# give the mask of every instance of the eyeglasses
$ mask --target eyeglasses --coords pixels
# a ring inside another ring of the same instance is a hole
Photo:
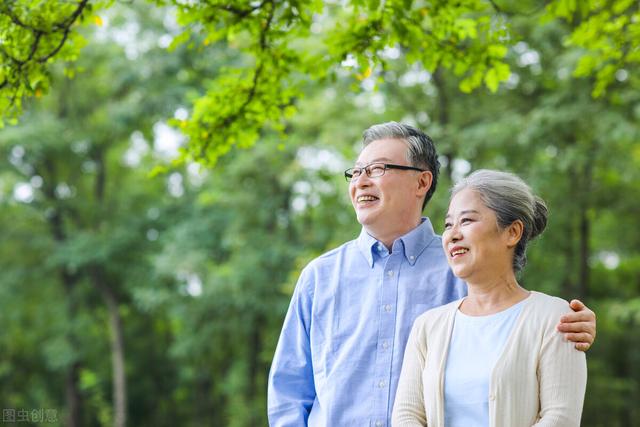
[[[363,167],[358,167],[350,168],[344,171],[344,175],[347,182],[350,182],[357,179],[361,176],[364,171],[368,177],[372,178],[379,177],[385,174],[386,170],[390,169],[405,170],[413,170],[422,172],[426,171],[424,169],[416,168],[417,167],[399,165],[382,163],[372,163]]]

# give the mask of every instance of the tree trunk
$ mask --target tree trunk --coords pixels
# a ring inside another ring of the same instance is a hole
[[[590,254],[589,240],[591,225],[588,217],[588,213],[586,209],[581,209],[579,230],[580,248],[579,275],[578,293],[581,299],[588,297],[590,274],[589,262]]]
[[[79,385],[79,376],[82,365],[74,356],[74,360],[68,368],[66,379],[65,391],[66,397],[68,414],[67,423],[68,427],[78,427],[81,425],[82,413],[82,397]],[[73,288],[75,287],[76,277],[68,273],[65,269],[61,269],[60,273],[65,291],[65,296],[67,303],[67,314],[69,319],[69,323],[72,324],[77,315],[77,307],[73,293]],[[79,347],[78,339],[73,331],[68,331],[66,338],[73,350]]]
[[[67,403],[67,410],[68,414],[67,425],[70,427],[77,427],[81,425],[82,413],[82,396],[79,385],[80,370],[82,366],[79,360],[74,360],[68,368],[65,383],[65,392]],[[69,272],[64,266],[59,269],[60,279],[64,288],[67,308],[67,315],[71,324],[74,321],[78,313],[78,309],[73,291],[78,277]],[[49,229],[56,243],[61,244],[67,239],[63,225],[62,215],[57,209],[48,219]],[[73,331],[69,331],[66,336],[68,342],[72,349],[76,350],[79,346],[78,339]],[[51,201],[55,201],[54,189],[53,184],[48,184],[43,188],[45,196]],[[47,165],[50,173],[54,176],[54,171],[52,165]]]
[[[449,100],[447,96],[446,87],[445,83],[443,79],[441,69],[438,69],[432,76],[434,84],[437,89],[437,98],[438,104],[437,118],[438,122],[444,131],[444,139],[448,138],[447,132],[450,119],[449,114]],[[452,163],[455,156],[455,151],[453,145],[451,144],[448,150],[441,151],[441,155],[446,159],[447,165],[445,170],[450,182],[453,182],[453,167]]]
[[[596,153],[597,144],[593,143],[588,152],[583,171],[581,180],[584,188],[581,200],[579,230],[579,282],[578,287],[579,297],[583,299],[588,297],[590,285],[590,269],[589,262],[591,255],[590,243],[591,223],[589,216],[589,212],[591,205],[591,197],[593,190],[593,171]]]
[[[575,298],[576,292],[573,274],[574,258],[574,231],[571,226],[567,226],[565,229],[564,241],[561,243],[565,257],[565,264],[561,274],[563,277],[561,284],[561,294],[564,298],[569,299]],[[569,209],[576,209],[572,207]]]
[[[67,211],[61,211],[57,204],[58,200],[55,194],[55,190],[57,183],[57,172],[54,161],[48,156],[44,158],[42,165],[36,166],[36,173],[45,178],[42,190],[46,200],[54,207],[53,214],[48,217],[48,226],[55,243],[60,244],[67,240],[67,235],[64,228],[64,221],[63,214]],[[74,360],[67,369],[65,384],[65,393],[68,413],[66,421],[67,427],[79,427],[82,423],[82,396],[79,385],[79,379],[82,363],[78,360]],[[77,315],[78,310],[73,291],[79,278],[65,267],[59,267],[59,273],[65,292],[65,297],[69,324],[73,323]],[[69,331],[65,337],[73,350],[79,348],[79,343],[74,331]],[[63,119],[66,115],[66,104],[61,103],[58,118]]]
[[[577,226],[573,221],[564,228],[566,235],[562,242],[564,252],[566,260],[565,268],[563,272],[564,278],[562,282],[562,290],[563,296],[567,299],[582,298],[581,293],[582,289],[581,280],[581,255],[582,237],[580,229],[581,225],[579,221]],[[575,195],[575,203],[568,204],[567,209],[571,210],[570,218],[581,218],[585,203],[584,204],[583,188],[579,185],[572,189],[578,194]],[[573,166],[568,169],[569,182],[582,182],[582,176],[577,167]]]
[[[112,358],[112,372],[113,394],[114,418],[114,427],[125,427],[127,411],[125,359],[124,334],[122,320],[119,311],[117,298],[114,292],[104,281],[104,277],[102,273],[99,269],[92,270],[92,277],[94,284],[100,292],[107,307],[109,315],[110,339],[110,346]]]
[[[110,337],[110,344],[112,360],[113,403],[114,415],[114,427],[126,427],[127,408],[126,385],[125,360],[124,331],[118,307],[118,300],[113,288],[106,283],[104,272],[101,268],[95,267],[91,271],[92,280],[106,304],[109,315]],[[98,146],[92,152],[92,157],[96,164],[96,179],[94,187],[94,194],[99,211],[101,212],[105,194],[106,174],[106,169],[104,151],[102,147]],[[100,225],[96,223],[96,228]]]
[[[249,378],[248,386],[247,401],[252,403],[250,410],[250,415],[249,422],[251,426],[258,425],[258,421],[256,418],[256,412],[255,403],[257,400],[257,396],[263,392],[257,385],[258,375],[262,374],[260,367],[260,355],[262,347],[261,338],[261,327],[265,322],[259,317],[256,318],[250,335],[249,366],[248,372]]]
[[[67,417],[67,427],[79,427],[81,418],[81,397],[78,385],[79,379],[79,372],[81,366],[79,362],[73,362],[71,366],[69,367],[66,378],[66,396],[68,416]]]

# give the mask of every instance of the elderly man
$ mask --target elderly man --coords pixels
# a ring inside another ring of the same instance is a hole
[[[273,427],[298,426],[361,426],[380,427],[389,425],[406,342],[414,319],[424,311],[466,296],[466,285],[450,272],[439,238],[428,219],[421,214],[436,188],[439,168],[436,151],[431,139],[417,128],[392,122],[373,126],[364,132],[363,147],[354,167],[345,171],[351,200],[362,229],[359,237],[311,261],[302,271],[286,316],[269,376],[268,405],[269,424]],[[577,311],[564,315],[558,328],[581,350],[587,350],[595,337],[595,314],[578,301],[572,301],[572,308]]]

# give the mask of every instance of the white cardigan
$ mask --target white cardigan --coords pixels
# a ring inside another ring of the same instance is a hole
[[[489,414],[491,427],[566,426],[579,426],[586,387],[587,370],[585,354],[575,349],[573,343],[566,341],[561,333],[556,330],[560,317],[571,310],[566,300],[532,291],[527,299],[491,375],[489,390]],[[443,386],[446,360],[456,312],[463,300],[459,300],[424,313],[415,321],[407,344],[392,416],[392,427],[432,426],[444,427],[444,407]]]

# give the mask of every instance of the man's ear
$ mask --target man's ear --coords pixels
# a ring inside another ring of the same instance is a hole
[[[507,227],[506,231],[507,235],[507,246],[511,248],[516,246],[521,239],[524,231],[524,226],[521,220],[516,220],[511,224]]]
[[[433,176],[432,172],[428,171],[420,172],[416,196],[420,197],[424,197],[431,187],[433,180]]]

